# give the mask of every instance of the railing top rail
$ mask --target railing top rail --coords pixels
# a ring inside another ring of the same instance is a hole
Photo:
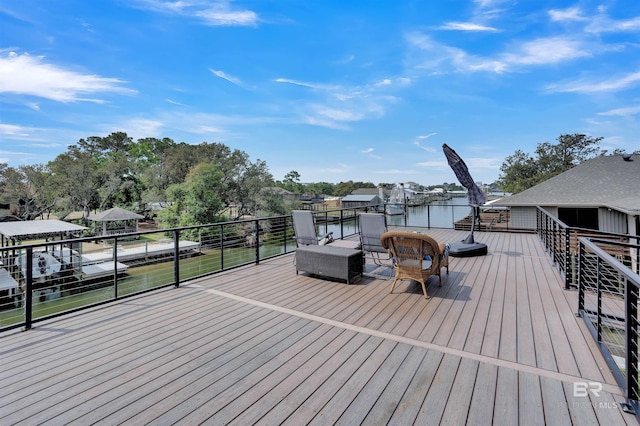
[[[600,238],[588,237],[579,237],[581,238],[585,238],[592,242],[597,243],[601,243],[603,244],[619,246],[631,248],[636,248],[640,249],[640,244],[635,244],[630,242],[626,242],[617,240],[612,240]]]
[[[598,246],[597,243],[589,238],[583,237],[579,237],[579,243],[587,247],[597,255],[604,260],[614,268],[636,287],[640,289],[640,275],[636,274],[627,266]],[[610,241],[604,241],[605,243],[610,244]]]
[[[542,207],[538,206],[537,205],[537,209],[542,212],[546,215],[553,221],[557,223],[560,227],[564,228],[568,231],[573,231],[593,234],[604,235],[615,237],[634,238],[638,238],[640,237],[629,234],[611,232],[598,230],[587,228],[569,226],[563,222],[555,216]]]

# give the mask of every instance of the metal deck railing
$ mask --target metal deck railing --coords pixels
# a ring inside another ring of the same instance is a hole
[[[639,347],[640,320],[638,305],[640,294],[640,236],[602,232],[581,228],[569,227],[542,208],[538,208],[538,233],[549,254],[564,277],[566,290],[577,288],[577,314],[583,318],[627,398],[626,410],[640,415]]]

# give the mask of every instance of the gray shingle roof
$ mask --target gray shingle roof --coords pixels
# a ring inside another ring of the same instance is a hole
[[[350,194],[342,198],[342,201],[355,202],[369,202],[374,201],[377,197],[379,201],[379,197],[377,195],[357,194]]]
[[[121,208],[115,207],[108,210],[89,216],[88,219],[94,221],[98,221],[103,222],[107,221],[128,220],[143,219],[144,216],[123,209]]]
[[[626,161],[619,155],[596,157],[580,164],[569,170],[522,192],[497,201],[493,205],[510,206],[552,206],[575,207],[592,207],[601,206],[613,208],[629,214],[640,214],[640,155],[631,155],[631,161]]]

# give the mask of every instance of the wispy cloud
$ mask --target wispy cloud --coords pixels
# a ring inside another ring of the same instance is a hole
[[[171,99],[168,98],[164,100],[171,104],[179,106],[186,106],[186,105],[177,101],[175,101]]]
[[[599,15],[591,19],[585,29],[586,32],[599,33],[613,33],[636,32],[640,30],[640,17],[636,17],[624,20],[615,20],[603,15]]]
[[[417,146],[420,149],[426,152],[430,153],[434,153],[438,150],[430,146],[426,146],[421,143],[421,142],[425,141],[433,136],[437,134],[436,132],[425,135],[421,135],[417,136],[416,140],[413,141],[413,145]]]
[[[212,1],[195,0],[187,1],[142,0],[136,0],[131,4],[135,7],[160,13],[177,15],[187,17],[193,17],[202,20],[206,25],[217,26],[255,26],[259,22],[259,18],[257,14],[250,10],[244,10],[232,8],[229,0]]]
[[[4,124],[0,123],[0,135],[14,138],[17,137],[28,137],[32,130],[31,128],[17,125],[8,124]]]
[[[627,117],[636,115],[640,114],[640,105],[637,106],[627,107],[613,109],[608,111],[598,113],[598,115],[609,116],[616,116]]]
[[[553,93],[556,92],[583,93],[609,92],[613,92],[625,89],[640,84],[640,70],[623,76],[600,81],[590,81],[586,80],[572,81],[565,83],[556,84],[547,86],[546,91]]]
[[[562,22],[563,21],[586,21],[589,19],[582,15],[581,9],[577,7],[571,7],[573,8],[561,9],[553,9],[548,11],[549,16],[552,21]]]
[[[548,64],[553,64],[579,58],[589,57],[593,55],[592,46],[588,46],[581,40],[571,38],[562,36],[541,38],[521,44],[517,52],[505,54],[502,60],[509,64],[537,65]]]
[[[246,88],[245,84],[238,78],[225,73],[225,72],[218,70],[209,69],[209,71],[218,77],[240,87]]]
[[[499,31],[496,28],[475,23],[469,22],[450,22],[438,27],[438,29],[447,30],[463,31],[476,32],[495,32]]]
[[[321,84],[308,82],[285,78],[278,78],[273,81],[278,83],[282,83],[287,84],[321,90],[334,90],[338,89],[338,86],[332,85]]]
[[[424,53],[414,68],[419,69],[439,70],[437,72],[490,72],[498,74],[508,72],[514,72],[528,66],[540,66],[559,63],[593,56],[606,48],[601,48],[582,40],[569,37],[560,36],[541,38],[512,45],[508,51],[499,52],[492,56],[483,57],[470,54],[461,49],[436,42],[426,34],[418,33],[411,33],[406,35],[406,39],[410,46]]]
[[[410,79],[405,78],[391,79],[385,79],[373,83],[360,86],[348,87],[337,85],[301,81],[287,78],[277,78],[275,82],[294,85],[310,89],[315,92],[316,98],[310,100],[304,105],[298,105],[303,122],[307,124],[335,129],[344,130],[349,128],[348,123],[370,119],[381,118],[385,113],[386,106],[397,101],[396,97],[382,93],[393,85],[404,86],[410,84]]]
[[[364,150],[362,150],[362,153],[367,155],[367,157],[377,159],[383,159],[383,157],[374,153],[375,149],[373,148],[368,148]]]
[[[111,78],[88,74],[83,74],[66,69],[61,66],[45,62],[44,57],[35,57],[25,53],[21,55],[11,51],[7,56],[0,57],[0,93],[7,93],[40,97],[66,103],[84,101],[88,102],[103,103],[102,99],[86,96],[101,93],[136,94],[137,91],[123,87],[125,82],[116,78]]]

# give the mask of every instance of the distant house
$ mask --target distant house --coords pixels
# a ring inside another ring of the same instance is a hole
[[[565,172],[520,193],[495,201],[492,205],[511,207],[511,223],[514,228],[536,229],[536,206],[541,206],[567,225],[609,232],[640,235],[640,155],[625,155],[599,156],[584,162]]]
[[[341,203],[342,208],[357,208],[370,206],[374,205],[377,206],[382,204],[383,202],[378,195],[372,194],[366,195],[368,194],[359,195],[355,194],[351,194],[342,198]]]

